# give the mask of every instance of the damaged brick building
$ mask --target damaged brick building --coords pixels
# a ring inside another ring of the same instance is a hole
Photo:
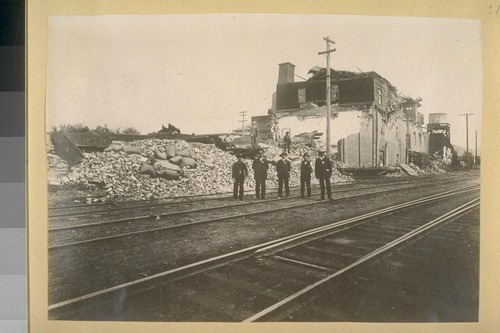
[[[358,73],[346,71],[330,70],[332,115],[331,130],[332,145],[337,159],[348,167],[357,168],[393,166],[418,160],[421,155],[429,153],[429,136],[424,125],[424,117],[418,110],[421,98],[415,99],[402,94],[386,79],[375,72]],[[289,128],[296,134],[303,130],[317,130],[324,131],[325,127],[324,121],[326,112],[326,69],[316,66],[309,71],[310,76],[307,80],[295,82],[294,65],[290,63],[279,64],[279,75],[271,113],[280,120],[280,128]]]

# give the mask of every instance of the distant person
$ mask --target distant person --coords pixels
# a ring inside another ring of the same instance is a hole
[[[311,162],[309,158],[309,154],[307,152],[303,154],[303,159],[301,163],[301,172],[300,176],[301,186],[301,198],[305,198],[305,187],[307,187],[307,197],[310,198],[311,196],[311,174],[313,170],[312,169]]]
[[[240,199],[238,200],[243,200],[244,186],[244,181],[248,174],[248,170],[246,165],[243,161],[243,157],[239,154],[237,162],[234,163],[232,167],[232,177],[234,181],[233,198],[235,200]]]
[[[265,157],[261,154],[259,154],[252,164],[252,168],[254,171],[254,176],[256,185],[255,186],[255,193],[257,199],[265,199],[266,189],[266,183],[268,167],[268,163]]]
[[[224,142],[224,146],[227,148],[230,148],[232,145],[233,140],[230,136],[229,134],[225,134],[227,135],[221,140]]]
[[[266,143],[266,144],[271,145],[272,145],[274,140],[273,141],[274,136],[272,131],[270,131],[267,138]]]
[[[287,151],[289,155],[290,153],[291,140],[290,133],[287,131],[283,139],[284,145],[284,151]]]
[[[275,116],[274,115],[272,122],[273,141],[273,144],[276,146],[279,138],[279,123]]]
[[[278,197],[282,199],[282,195],[283,183],[285,186],[285,194],[287,198],[289,195],[289,179],[291,168],[291,163],[287,158],[286,160],[287,155],[284,151],[281,155],[281,159],[277,162],[276,171],[277,169],[278,183]]]
[[[258,138],[259,134],[256,121],[254,121],[252,125],[251,134],[251,147],[253,148],[257,148],[257,146]]]
[[[330,159],[324,155],[325,151],[319,150],[318,153],[319,157],[316,159],[315,166],[315,177],[319,180],[321,189],[321,200],[325,200],[325,186],[326,184],[326,189],[329,200],[332,198],[331,191],[331,187],[330,180],[332,173],[332,165]]]

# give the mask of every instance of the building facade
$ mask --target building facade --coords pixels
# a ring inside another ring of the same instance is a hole
[[[375,72],[359,73],[331,70],[330,74],[331,86],[331,110],[332,114],[331,131],[332,144],[337,147],[332,147],[337,159],[348,167],[368,167],[391,166],[411,162],[412,158],[420,154],[427,154],[429,142],[428,135],[424,127],[424,117],[418,110],[420,99],[414,99],[400,94],[390,82]],[[310,78],[304,81],[294,82],[294,65],[289,63],[279,64],[279,74],[275,101],[272,112],[284,126],[290,127],[293,132],[295,126],[304,127],[305,122],[314,123],[320,132],[325,130],[324,117],[326,113],[326,68],[315,67],[309,71]]]

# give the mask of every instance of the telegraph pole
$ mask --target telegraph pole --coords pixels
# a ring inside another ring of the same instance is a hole
[[[468,141],[468,117],[469,115],[473,115],[473,113],[468,113],[464,114],[459,114],[462,116],[466,116],[466,146],[467,164],[467,168],[470,168],[469,148]]]
[[[239,112],[242,118],[242,120],[238,121],[242,123],[242,136],[244,136],[244,129],[245,117],[247,113],[247,111],[241,111],[243,112]]]
[[[330,49],[331,44],[335,44],[335,42],[329,39],[329,37],[322,38],[326,41],[326,51],[318,52],[319,55],[326,54],[327,59],[326,78],[326,96],[327,110],[326,119],[327,123],[326,130],[326,155],[329,159],[331,155],[330,152],[330,124],[331,102],[330,97],[331,91],[330,84],[331,86],[330,73],[330,53],[336,51],[336,49]]]

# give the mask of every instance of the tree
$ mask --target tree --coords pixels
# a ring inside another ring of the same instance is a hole
[[[88,126],[85,125],[80,123],[75,123],[77,124],[60,124],[58,128],[54,126],[53,128],[52,126],[52,132],[76,132],[81,133],[90,131]]]
[[[121,131],[123,132],[120,133],[127,134],[138,135],[141,133],[138,130],[132,127],[128,127]]]
[[[112,132],[107,126],[107,124],[106,124],[103,126],[98,125],[93,131],[99,133],[112,133]]]

